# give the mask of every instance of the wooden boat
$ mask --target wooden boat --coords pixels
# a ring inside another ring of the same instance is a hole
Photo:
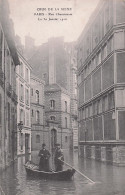
[[[52,171],[48,172],[40,171],[38,165],[33,164],[33,163],[28,161],[25,165],[24,165],[28,176],[33,177],[31,178],[36,178],[36,177],[41,179],[45,179],[58,180],[71,180],[75,172],[75,170],[73,169],[69,169],[57,172]]]

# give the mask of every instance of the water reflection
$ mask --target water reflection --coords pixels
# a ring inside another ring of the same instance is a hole
[[[124,195],[125,193],[125,181],[124,177],[125,173],[125,167],[118,167],[110,165],[108,165],[92,160],[87,160],[82,158],[78,158],[77,152],[71,152],[64,151],[65,157],[65,161],[78,169],[83,173],[96,182],[95,184],[91,184],[88,180],[76,172],[73,181],[49,181],[29,178],[26,174],[24,165],[27,160],[31,160],[31,158],[34,163],[38,163],[39,161],[38,153],[34,153],[33,152],[31,156],[24,157],[20,157],[15,165],[10,167],[3,172],[0,178],[0,182],[3,189],[6,195],[42,195],[40,194],[47,195],[49,194],[54,195],[84,195],[82,194],[89,195]],[[65,168],[67,168],[66,165]]]

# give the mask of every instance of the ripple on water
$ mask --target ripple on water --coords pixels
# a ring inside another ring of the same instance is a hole
[[[77,159],[77,154],[75,154],[74,157],[69,155],[68,154],[65,158],[66,162],[73,165],[74,163],[74,166],[88,177],[90,177],[93,181],[98,181],[93,184],[89,183],[91,182],[76,172],[74,178],[74,180],[70,181],[50,181],[35,179],[31,179],[27,177],[24,166],[23,167],[24,161],[25,163],[24,157],[19,158],[17,163],[13,166],[9,167],[6,171],[4,171],[0,177],[0,181],[2,188],[5,193],[5,195],[115,195],[124,195],[125,193],[125,182],[124,178],[125,172],[125,168],[121,167],[116,167],[103,164],[99,162],[96,162],[92,160],[86,160],[81,158]]]

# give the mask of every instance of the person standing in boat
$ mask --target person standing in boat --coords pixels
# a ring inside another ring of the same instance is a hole
[[[49,163],[50,153],[46,148],[45,149],[46,145],[44,142],[42,145],[42,149],[40,151],[38,155],[40,158],[39,166],[39,170],[48,172],[49,170],[50,172]]]
[[[64,170],[63,169],[63,167],[64,163],[61,161],[64,161],[64,156],[62,151],[60,147],[60,144],[56,144],[55,157],[54,158],[55,168],[56,172]]]

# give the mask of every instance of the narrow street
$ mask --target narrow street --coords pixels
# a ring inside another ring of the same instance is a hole
[[[65,154],[65,161],[72,165],[84,174],[95,182],[94,184],[90,183],[90,181],[85,178],[78,173],[75,173],[74,179],[71,181],[60,181],[50,181],[33,179],[29,179],[26,175],[25,169],[23,165],[24,165],[25,161],[25,157],[20,157],[18,158],[18,162],[14,164],[15,165],[10,167],[5,171],[3,172],[0,178],[0,184],[2,188],[3,192],[1,192],[1,195],[42,195],[49,195],[47,194],[56,195],[111,195],[124,195],[125,193],[125,182],[124,178],[125,174],[125,167],[118,167],[110,165],[103,164],[103,163],[88,159],[86,160],[82,158],[78,158],[78,155],[77,150],[74,154],[70,151],[70,156],[68,152],[64,152]],[[32,154],[32,159],[34,162],[38,162],[39,158],[38,160],[37,154]]]

